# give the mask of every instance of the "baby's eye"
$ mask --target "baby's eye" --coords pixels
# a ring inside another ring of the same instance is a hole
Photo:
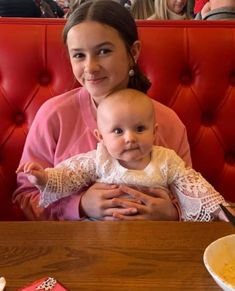
[[[144,125],[141,125],[136,128],[136,132],[140,133],[144,131],[146,129]]]
[[[123,132],[124,131],[120,128],[115,128],[113,132],[118,135],[122,134]]]

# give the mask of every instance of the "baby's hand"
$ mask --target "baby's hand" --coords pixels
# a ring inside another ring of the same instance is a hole
[[[26,174],[27,174],[29,181],[34,185],[40,188],[40,190],[43,190],[45,187],[47,183],[48,179],[47,173],[39,163],[33,162],[28,162],[26,163],[21,165],[17,168],[16,173],[23,172]]]

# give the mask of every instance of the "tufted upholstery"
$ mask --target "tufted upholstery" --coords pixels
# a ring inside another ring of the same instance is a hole
[[[178,114],[187,127],[194,167],[198,170],[229,200],[235,202],[235,74],[235,22],[207,22],[191,21],[185,22],[139,21],[138,26],[140,38],[143,44],[140,60],[141,66],[151,80],[153,84],[149,92],[150,96],[173,108]],[[11,202],[11,195],[16,186],[15,171],[21,155],[27,133],[37,110],[41,104],[49,98],[78,86],[74,80],[61,38],[61,33],[64,23],[64,19],[27,19],[1,18],[0,23],[0,168],[0,220],[13,220],[24,219],[20,212]]]

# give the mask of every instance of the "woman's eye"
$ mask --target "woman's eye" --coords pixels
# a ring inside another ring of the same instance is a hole
[[[100,48],[99,54],[101,55],[105,55],[111,52],[111,50],[110,49],[102,48],[101,50]]]
[[[77,59],[81,59],[85,57],[86,56],[82,53],[76,53],[75,55],[74,53],[72,57]]]
[[[115,130],[114,128],[114,133],[118,135],[122,134],[123,132],[124,131],[120,128],[116,128]]]
[[[142,126],[138,126],[136,129],[137,132],[140,133],[144,131],[146,129],[145,126],[141,125]]]

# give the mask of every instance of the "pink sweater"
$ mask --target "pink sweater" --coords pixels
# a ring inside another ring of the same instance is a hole
[[[83,153],[92,150],[96,148],[97,142],[93,132],[96,127],[96,114],[94,106],[88,93],[85,88],[78,88],[56,97],[52,98],[43,104],[39,110],[29,131],[20,164],[29,161],[35,161],[40,163],[45,167],[53,167],[61,161],[79,153]],[[38,207],[39,197],[39,191],[29,183],[25,174],[21,173],[17,175],[18,188],[13,195],[13,201],[19,204],[28,219],[33,220],[76,220],[80,219],[79,212],[80,194],[78,193],[60,200],[45,208]],[[164,146],[175,150],[178,155],[189,165],[191,165],[190,151],[187,139],[186,129],[173,110],[160,103],[153,100],[155,108],[158,127],[156,139],[156,145]]]

